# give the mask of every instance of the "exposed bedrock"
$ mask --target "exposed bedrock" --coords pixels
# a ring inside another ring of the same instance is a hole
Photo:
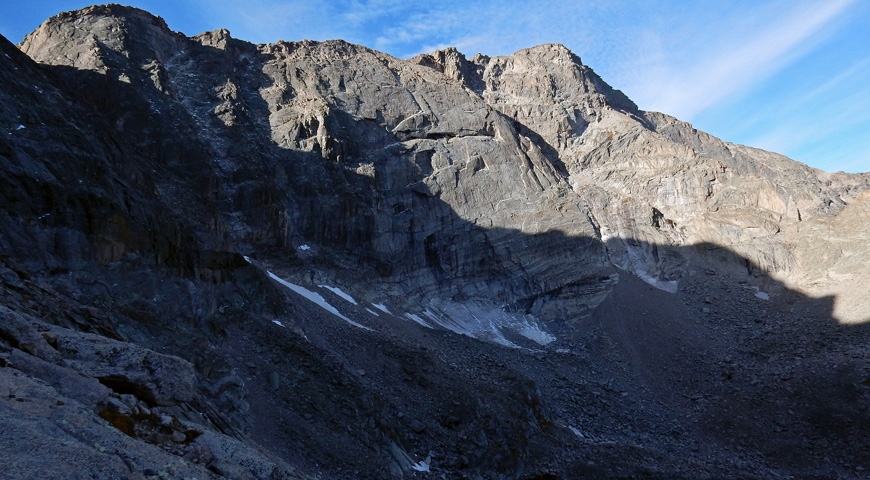
[[[222,29],[190,37],[171,31],[162,19],[134,8],[108,4],[53,16],[16,47],[0,38],[0,447],[0,477],[66,478],[67,468],[101,478],[399,478],[430,474],[447,478],[862,478],[867,428],[867,331],[860,323],[869,317],[866,284],[870,175],[821,172],[776,154],[722,141],[667,115],[643,111],[560,44],[541,45],[498,58],[446,49],[404,60],[342,41],[251,44]]]

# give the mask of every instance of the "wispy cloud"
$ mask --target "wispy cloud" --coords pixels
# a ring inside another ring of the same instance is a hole
[[[824,160],[826,164],[820,166],[827,170],[862,171],[870,171],[870,156],[866,155],[870,147],[870,139],[867,139],[866,132],[870,126],[870,94],[867,90],[847,88],[832,101],[827,97],[822,104],[812,101],[802,104],[813,113],[811,121],[785,113],[779,116],[775,126],[760,130],[764,132],[749,142],[754,146],[786,154],[800,160],[818,164],[818,160]]]
[[[866,123],[870,126],[870,91],[862,88],[870,76],[870,58],[856,63],[852,67],[830,79],[802,96],[793,98],[785,108],[780,108],[773,112],[763,112],[747,119],[747,126],[761,125],[775,115],[780,124],[772,128],[765,128],[763,132],[753,138],[752,143],[762,148],[785,152],[794,150],[823,138],[832,133]],[[818,121],[805,122],[801,113],[813,112],[812,117]]]
[[[865,148],[850,150],[832,161],[830,165],[829,171],[860,172],[870,172],[870,146]]]
[[[724,99],[737,95],[773,74],[805,52],[821,39],[820,34],[826,25],[847,9],[855,0],[841,0],[825,2],[803,3],[781,15],[771,14],[768,22],[757,24],[754,31],[744,32],[734,23],[745,22],[745,18],[724,18],[715,27],[719,37],[706,38],[704,44],[694,44],[691,38],[673,38],[661,42],[665,47],[689,53],[680,56],[658,53],[656,63],[649,65],[648,75],[634,79],[627,87],[640,105],[648,109],[664,111],[686,120]],[[674,42],[683,42],[682,50]],[[668,35],[665,31],[657,36]]]
[[[385,17],[399,14],[403,14],[410,10],[420,8],[426,4],[419,0],[350,0],[344,8],[344,12],[341,15],[341,19],[355,25],[362,25],[368,22],[377,21]]]
[[[870,64],[866,52],[866,24],[870,14],[870,2],[845,0],[696,0],[692,2],[652,2],[641,0],[553,0],[546,2],[475,0],[332,0],[313,2],[308,0],[128,0],[131,4],[165,17],[170,27],[190,35],[217,28],[228,28],[235,37],[259,43],[287,40],[344,38],[403,58],[453,45],[469,56],[479,52],[489,55],[502,55],[543,43],[556,42],[566,44],[610,84],[626,92],[642,109],[662,111],[692,122],[728,140],[777,149],[811,163],[828,157],[848,158],[868,152],[870,121],[863,112],[870,111],[866,78],[870,78]],[[49,0],[8,5],[0,22],[0,31],[15,41],[53,14],[85,5],[77,0]],[[832,152],[848,142],[850,154]]]
[[[414,14],[386,28],[376,40],[376,47],[401,56],[407,56],[429,50],[433,42],[438,42],[439,46],[454,46],[451,42],[445,41],[458,32],[464,32],[468,25],[468,17],[475,18],[486,13],[478,11],[466,11],[460,12],[448,9],[432,9]]]
[[[543,43],[556,42],[583,47],[589,50],[607,51],[614,42],[603,41],[605,28],[600,28],[606,12],[619,13],[619,5],[627,2],[623,0],[604,1],[600,0],[570,1],[566,0],[553,0],[545,6],[532,2],[459,1],[454,0],[430,5],[390,25],[378,39],[378,47],[399,56],[407,56],[453,45],[468,55],[483,53],[490,55],[506,55],[518,50]]]
[[[783,151],[790,150],[805,142],[807,138],[792,133],[807,116],[806,112],[815,112],[814,116],[829,119],[844,107],[848,109],[857,108],[870,112],[870,99],[865,89],[866,79],[870,77],[870,58],[852,62],[851,66],[808,91],[797,88],[798,94],[788,96],[785,104],[771,100],[769,104],[761,106],[753,111],[747,111],[741,118],[741,130],[745,132],[754,131],[763,133],[749,136],[751,143],[761,148],[779,148]],[[771,130],[765,123],[770,123],[773,118],[780,125]]]
[[[819,112],[823,120],[809,124],[796,124],[785,120],[783,126],[767,131],[752,143],[760,148],[781,152],[785,152],[799,148],[805,145],[813,144],[835,133],[859,124],[870,122],[870,111],[866,110],[870,97],[865,91],[861,93],[844,97],[825,112]]]

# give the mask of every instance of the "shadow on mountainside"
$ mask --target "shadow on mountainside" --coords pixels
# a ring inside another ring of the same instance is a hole
[[[591,478],[613,478],[645,471],[654,478],[673,478],[690,469],[684,462],[716,465],[713,470],[753,478],[770,478],[776,471],[804,478],[838,476],[861,478],[853,468],[867,461],[861,440],[868,430],[866,344],[870,329],[867,325],[841,325],[830,316],[833,298],[811,299],[770,281],[764,283],[771,300],[760,299],[753,284],[758,279],[728,271],[748,265],[741,257],[727,253],[728,263],[696,263],[697,270],[687,272],[676,295],[661,291],[624,272],[604,302],[585,317],[555,317],[545,324],[558,338],[543,361],[529,354],[486,344],[445,332],[431,332],[412,324],[388,325],[389,347],[374,339],[374,348],[350,326],[334,331],[336,319],[326,319],[326,325],[303,321],[309,339],[319,338],[347,363],[385,374],[369,380],[398,404],[407,406],[405,384],[389,384],[391,378],[409,376],[388,366],[397,359],[382,351],[421,345],[435,355],[447,353],[476,378],[498,378],[505,365],[532,381],[552,424],[579,428],[586,440],[561,440],[569,446],[555,447],[549,434],[530,436],[530,448],[549,460],[557,450],[567,471],[587,471]],[[377,281],[373,272],[359,276],[329,269],[367,268],[363,265],[321,263],[316,259],[301,269],[319,271],[313,281],[337,282],[357,297],[391,279],[390,275]],[[623,459],[612,458],[602,467],[613,471],[571,470],[606,455],[591,446],[607,439],[625,447],[642,445],[646,437],[655,438],[662,451],[625,452]],[[531,245],[561,245],[555,253],[568,264],[573,240],[556,233],[532,236],[515,232],[489,232]],[[453,383],[465,375],[442,371],[428,354],[423,373],[410,366],[428,385],[453,391]],[[449,398],[424,387],[416,396],[431,401],[411,403],[419,418],[440,418]],[[433,282],[481,281],[479,277],[451,277],[451,270],[427,264]],[[544,304],[566,301],[550,290],[537,296]],[[452,287],[442,285],[427,294],[448,295]],[[683,249],[689,255],[710,249],[709,245]],[[497,471],[517,473],[517,465],[507,463]],[[290,272],[302,265],[272,261]],[[494,401],[484,392],[470,395],[485,402]],[[431,427],[441,438],[451,438],[450,432]],[[528,471],[536,471],[540,464],[528,459]],[[384,325],[362,316],[370,327]],[[425,246],[418,246],[418,255],[426,259]],[[506,282],[494,275],[489,284]],[[440,244],[430,248],[450,248]]]
[[[677,294],[662,293],[623,273],[620,284],[591,317],[622,351],[632,376],[662,397],[683,406],[674,413],[694,412],[700,429],[739,453],[756,452],[766,461],[805,479],[841,474],[831,469],[831,459],[853,466],[868,462],[867,454],[853,447],[870,428],[870,413],[865,405],[869,393],[865,343],[870,333],[870,324],[844,325],[832,317],[834,297],[809,298],[767,277],[753,263],[726,249],[712,245],[698,245],[675,249],[689,260]]]
[[[768,278],[744,258],[718,246],[666,247],[625,239],[632,247],[660,258],[673,254],[686,260],[677,294],[665,293],[610,265],[608,255],[622,246],[554,231],[533,235],[510,229],[486,229],[462,219],[438,198],[400,182],[384,191],[380,182],[312,152],[295,152],[274,146],[255,117],[269,114],[263,99],[245,99],[250,121],[209,127],[227,134],[229,148],[218,153],[198,139],[197,119],[178,105],[158,113],[136,87],[89,71],[45,67],[105,117],[93,124],[71,109],[63,122],[53,119],[40,138],[9,137],[0,143],[5,195],[19,199],[3,205],[1,286],[4,306],[45,331],[49,323],[189,359],[196,371],[194,400],[147,406],[156,412],[252,443],[306,472],[332,478],[397,478],[431,454],[433,474],[491,478],[691,478],[862,477],[856,467],[870,463],[864,445],[870,422],[866,343],[870,325],[839,325],[831,315],[833,298],[810,299]],[[325,278],[372,302],[381,292],[399,308],[424,308],[428,299],[439,296],[460,302],[481,298],[544,318],[558,340],[535,350],[509,349],[440,330],[428,330],[397,317],[368,315],[362,308],[341,304],[342,312],[373,327],[373,333],[352,327],[297,295],[280,291],[236,252],[247,254],[312,285]],[[18,370],[55,386],[44,369],[21,366],[52,348],[72,361],[109,368],[118,360],[63,347],[69,332],[26,336],[3,322],[1,371]],[[240,476],[247,458],[196,443],[142,433],[153,417],[130,415],[101,420],[92,421],[109,429],[132,428],[137,438],[222,477]],[[50,167],[63,170],[54,183],[36,175],[54,158],[40,155],[33,143],[69,151],[67,128],[91,128],[102,130]],[[141,394],[140,384],[159,391],[160,368],[126,383],[95,370],[81,372],[115,390],[110,398]],[[389,138],[372,122],[361,138],[339,138],[344,154],[363,159]],[[83,179],[82,198],[103,198],[110,207],[91,208],[67,190],[91,167],[95,148],[104,149],[101,177]],[[383,157],[383,173],[417,177],[429,158]],[[86,470],[89,466],[57,452],[53,464]],[[105,401],[80,396],[89,411],[108,411]],[[51,112],[35,107],[30,125],[40,124]],[[7,445],[12,453],[28,447],[24,435]],[[62,444],[68,437],[45,435],[37,443]],[[304,241],[315,247],[309,255],[293,247]],[[13,413],[24,407],[8,398],[2,399]],[[768,302],[755,296],[759,286],[771,296]],[[153,464],[136,460],[134,474]],[[115,182],[110,195],[92,193]],[[55,367],[70,365],[45,353]],[[58,385],[57,398],[74,396]],[[75,239],[34,243],[33,238]],[[44,248],[58,263],[46,265]],[[612,273],[619,273],[619,283],[606,283]],[[41,208],[16,208],[29,201]],[[223,261],[208,262],[215,250]]]
[[[556,425],[579,424],[596,439],[612,435],[625,445],[639,445],[644,432],[664,443],[664,464],[625,453],[629,473],[647,470],[668,478],[678,473],[663,465],[684,454],[689,458],[729,458],[716,468],[751,478],[768,478],[778,471],[806,478],[832,476],[861,477],[854,468],[869,460],[860,440],[870,429],[868,376],[865,347],[870,325],[841,325],[832,317],[833,297],[809,298],[764,275],[760,268],[727,248],[706,244],[683,247],[656,246],[630,239],[621,240],[661,258],[680,256],[686,265],[676,295],[655,289],[624,271],[617,286],[601,285],[615,270],[602,261],[615,244],[553,232],[531,235],[508,229],[485,229],[460,219],[439,199],[405,188],[384,205],[358,198],[312,222],[316,226],[334,216],[354,219],[354,212],[368,212],[356,220],[353,241],[340,233],[327,235],[316,229],[302,230],[303,237],[337,255],[289,261],[272,258],[270,263],[291,271],[295,268],[333,270],[323,276],[351,289],[377,290],[379,282],[403,287],[404,300],[396,300],[406,308],[425,308],[427,298],[446,296],[460,302],[483,297],[517,312],[547,317],[547,325],[559,338],[549,352],[562,348],[576,353],[591,370],[577,373],[577,357],[551,358],[544,367],[522,354],[507,363],[533,381]],[[402,256],[386,269],[365,260],[374,256],[378,262],[387,262],[369,242],[377,234],[378,214],[390,218],[391,231],[405,241]],[[399,330],[432,351],[455,351],[464,364],[482,362],[490,353],[469,353],[468,339],[432,339],[438,335]],[[343,357],[358,358],[358,342],[349,344],[321,330]],[[575,459],[590,455],[589,445],[574,446],[560,454]],[[528,439],[533,452],[552,443],[545,437]],[[603,383],[605,402],[588,388],[590,381]],[[604,303],[590,311],[591,300],[612,288]],[[618,478],[620,474],[591,469],[589,477]],[[368,354],[354,364],[389,364],[389,359],[372,360]],[[402,389],[381,385],[394,399],[403,397]],[[428,391],[437,404],[448,399]],[[517,472],[517,464],[498,471]],[[482,377],[495,375],[484,367]],[[361,274],[343,271],[362,268]]]
[[[616,287],[603,283],[615,269],[601,262],[614,245],[553,232],[531,235],[508,229],[485,229],[460,219],[439,199],[406,188],[381,204],[359,197],[345,198],[339,206],[309,220],[312,227],[340,219],[351,219],[353,236],[331,228],[300,229],[302,236],[324,250],[295,260],[268,257],[269,264],[287,271],[318,272],[309,281],[332,280],[363,296],[387,283],[405,298],[393,300],[406,309],[424,309],[428,298],[445,297],[460,302],[482,298],[507,305],[512,312],[540,315],[559,340],[547,350],[554,356],[543,362],[510,350],[511,360],[491,361],[507,354],[459,336],[433,334],[414,325],[395,327],[401,335],[388,341],[389,345],[422,345],[432,352],[450,352],[462,365],[474,364],[474,378],[498,378],[499,362],[510,365],[533,383],[554,425],[582,427],[587,439],[617,438],[621,446],[638,446],[646,434],[667,446],[657,453],[668,460],[649,460],[651,452],[625,454],[621,461],[611,457],[610,474],[595,468],[584,470],[589,456],[607,456],[585,443],[553,449],[552,431],[512,444],[510,458],[523,458],[528,472],[541,469],[528,455],[539,451],[543,462],[559,449],[565,471],[586,471],[591,478],[614,478],[639,472],[670,478],[692,468],[674,457],[685,455],[689,463],[717,457],[715,470],[753,478],[768,478],[778,471],[808,478],[831,476],[861,477],[853,468],[869,460],[860,445],[870,426],[865,346],[870,330],[868,325],[841,325],[832,317],[833,297],[809,298],[767,277],[750,261],[722,247],[707,244],[688,247],[663,247],[628,239],[640,250],[685,258],[685,270],[676,295],[656,289],[623,271]],[[322,335],[325,344],[352,365],[377,365],[382,372],[392,372],[390,355],[374,353],[360,338],[347,343],[348,327],[338,330],[305,322],[309,338]],[[444,372],[439,380],[425,380],[446,390],[443,395],[425,387],[421,395],[434,403],[413,408],[423,418],[438,418],[449,400],[452,383],[466,377]],[[378,256],[372,241],[385,223],[404,245],[398,258]],[[370,380],[398,404],[406,404],[404,387]],[[495,471],[517,473],[520,465],[504,460]],[[590,310],[592,299],[612,289],[602,305]],[[562,348],[577,355],[562,357],[555,353]],[[452,438],[449,431],[436,430],[441,438]],[[392,220],[378,221],[379,214]]]

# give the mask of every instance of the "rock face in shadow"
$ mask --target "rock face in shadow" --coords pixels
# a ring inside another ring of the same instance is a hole
[[[16,46],[0,40],[0,422],[0,477],[64,478],[68,468],[98,478],[402,478],[428,474],[454,478],[716,478],[861,477],[867,454],[860,447],[869,426],[865,327],[840,325],[833,319],[867,320],[867,303],[858,290],[868,257],[864,247],[868,176],[823,173],[775,154],[721,141],[663,114],[642,111],[561,45],[541,45],[504,57],[466,57],[453,48],[404,60],[342,41],[251,44],[220,30],[189,37],[170,30],[162,19],[130,7],[109,4],[57,15]]]
[[[807,235],[851,203],[868,188],[868,175],[828,174],[773,153],[724,142],[662,113],[641,111],[620,92],[612,89],[565,47],[551,44],[522,50],[508,57],[477,56],[469,60],[453,49],[418,56],[411,60],[443,72],[481,95],[488,104],[515,121],[516,130],[533,139],[587,205],[604,238],[639,239],[658,246],[688,246],[707,242],[731,249],[793,287],[820,294],[814,285],[827,279],[818,272],[834,266],[828,257],[803,253],[824,238]],[[609,255],[620,267],[667,282],[683,277],[691,260],[639,250],[625,241]],[[848,295],[848,281],[828,288]]]
[[[401,285],[395,293],[490,298],[502,303],[527,300],[598,275],[609,267],[584,199],[573,193],[558,170],[534,142],[516,131],[512,122],[477,95],[435,71],[345,42],[305,42],[255,46],[232,38],[223,30],[185,40],[164,28],[162,36],[152,30],[160,23],[113,7],[93,7],[70,22],[61,17],[49,21],[25,40],[21,49],[55,68],[71,82],[89,84],[119,78],[117,89],[128,90],[111,103],[136,104],[151,117],[126,121],[131,109],[119,112],[122,132],[151,145],[179,153],[167,166],[217,175],[222,184],[209,201],[223,213],[228,235],[242,251],[252,252],[259,247],[284,247],[312,243],[351,253],[376,268],[389,284]],[[532,235],[556,230],[570,236],[590,239],[579,248],[561,248],[545,239],[534,245],[497,234],[498,229],[515,229]],[[106,102],[103,85],[86,99],[98,105]],[[60,55],[53,52],[64,47],[73,52],[94,51],[93,55]],[[208,166],[181,165],[180,159],[202,159]],[[171,202],[188,209],[189,200],[181,197]],[[135,44],[136,55],[124,53]],[[177,127],[183,135],[167,131]]]
[[[826,174],[771,153],[723,142],[663,114],[642,112],[620,92],[611,88],[564,46],[552,44],[522,50],[509,57],[465,57],[454,49],[402,60],[341,41],[254,45],[231,38],[225,29],[186,39],[146,12],[109,6],[54,17],[23,41],[22,50],[44,64],[74,68],[63,74],[82,86],[89,102],[117,109],[115,127],[167,157],[168,166],[190,171],[193,158],[209,164],[194,170],[210,172],[209,186],[225,205],[215,205],[235,244],[250,252],[258,245],[287,246],[314,242],[361,256],[409,293],[493,297],[507,303],[528,299],[601,273],[609,262],[658,282],[673,282],[684,276],[693,259],[677,257],[669,247],[710,243],[729,248],[794,288],[808,288],[822,280],[814,272],[828,260],[796,253],[814,238],[796,233],[803,227],[836,215],[869,185],[867,175]],[[534,234],[553,231],[590,239],[589,247],[569,254],[570,261],[555,261],[549,250],[514,244],[484,233],[499,227]],[[593,245],[608,238],[639,239],[664,251],[641,251],[627,242],[605,253]],[[468,224],[482,229],[482,235],[467,235]],[[191,202],[182,196],[173,202],[187,207]],[[105,90],[128,90],[113,96]]]

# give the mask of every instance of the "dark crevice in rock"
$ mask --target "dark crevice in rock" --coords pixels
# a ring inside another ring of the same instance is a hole
[[[120,395],[125,394],[130,394],[145,402],[151,407],[156,406],[157,402],[151,389],[143,385],[131,381],[127,378],[119,375],[111,375],[96,378],[100,383],[104,385]]]

